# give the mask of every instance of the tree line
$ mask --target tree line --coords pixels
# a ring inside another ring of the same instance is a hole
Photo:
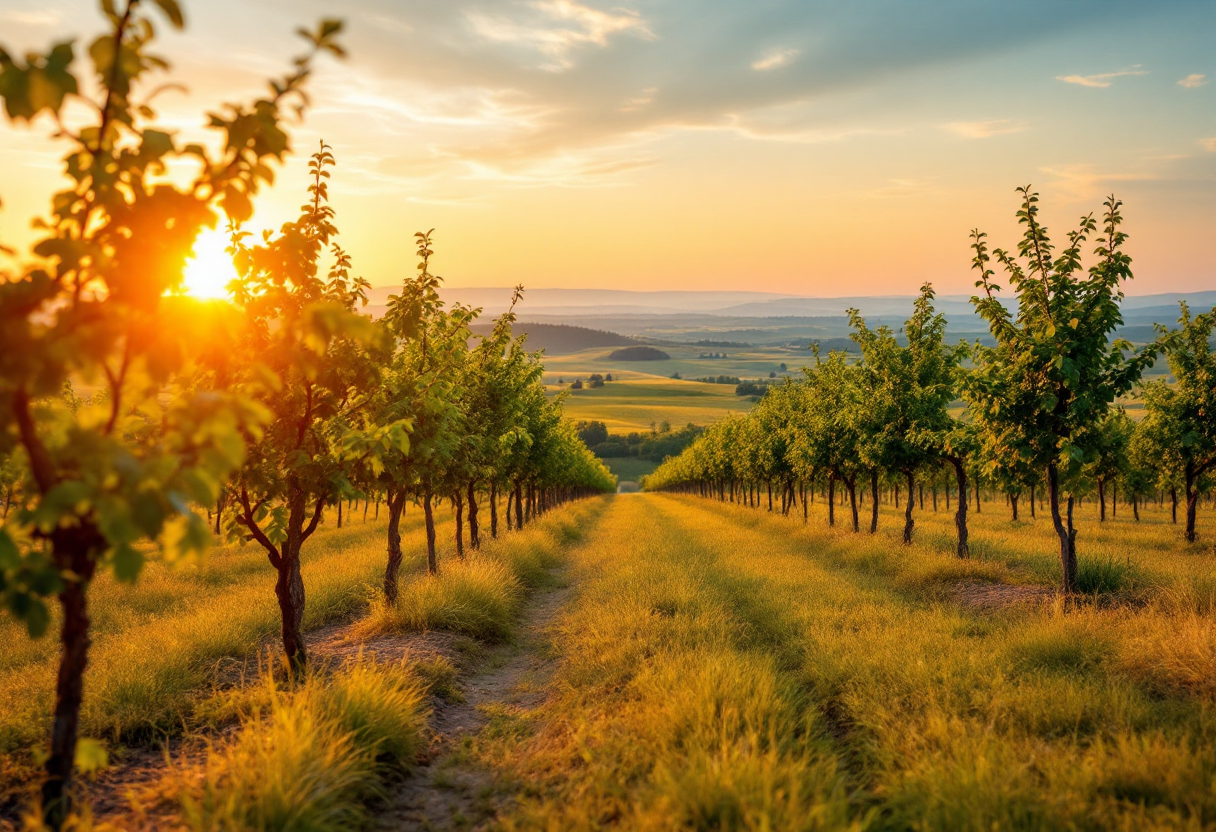
[[[1076,501],[1094,493],[1105,521],[1107,495],[1115,500],[1120,489],[1139,520],[1139,504],[1154,494],[1169,494],[1176,523],[1179,495],[1185,510],[1185,540],[1194,543],[1200,494],[1211,489],[1216,465],[1216,354],[1211,346],[1216,310],[1194,316],[1183,302],[1177,328],[1157,327],[1159,338],[1137,350],[1111,335],[1119,324],[1123,282],[1132,278],[1119,200],[1108,198],[1102,217],[1084,216],[1058,254],[1040,218],[1037,193],[1020,187],[1022,237],[1015,250],[989,249],[984,232],[972,231],[973,266],[978,275],[973,305],[988,324],[996,345],[947,343],[945,316],[934,311],[932,285],[924,284],[900,338],[888,327],[871,329],[856,308],[848,311],[858,355],[814,350],[814,362],[798,380],[771,387],[748,414],[712,425],[679,456],[669,459],[643,481],[646,489],[679,491],[756,506],[766,493],[770,510],[775,488],[783,511],[807,506],[820,486],[828,498],[829,523],[834,525],[838,487],[847,497],[854,532],[861,528],[859,489],[870,494],[869,532],[877,531],[882,489],[905,487],[903,542],[913,541],[915,491],[929,482],[934,494],[947,471],[955,494],[956,555],[969,556],[967,513],[979,482],[1005,493],[1016,521],[1020,499],[1028,494],[1033,517],[1036,497],[1044,494],[1060,547],[1061,589],[1073,593],[1077,585]],[[1115,399],[1135,391],[1144,402],[1144,418],[1135,423]],[[1000,264],[1017,301],[1013,311],[1001,303],[993,263]],[[1173,379],[1141,383],[1142,375],[1164,353]],[[1086,269],[1082,252],[1092,237],[1094,262]]]
[[[399,523],[406,504],[417,503],[425,515],[427,568],[438,571],[435,506],[451,502],[457,555],[504,530],[521,527],[561,502],[615,488],[615,480],[562,416],[560,399],[546,398],[541,357],[511,332],[521,288],[487,335],[471,336],[480,310],[441,301],[430,232],[416,234],[418,269],[404,278],[379,321],[360,313],[369,287],[342,246],[329,192],[336,158],[323,142],[311,158],[309,191],[296,219],[256,236],[243,229],[255,197],[290,151],[289,119],[309,105],[304,89],[320,54],[342,57],[341,22],[328,20],[303,34],[308,47],[261,98],[227,105],[207,117],[215,142],[189,145],[156,126],[150,78],[167,64],[149,51],[161,20],[179,29],[185,21],[175,0],[105,2],[100,4],[109,29],[88,45],[89,69],[78,68],[72,40],[20,59],[0,47],[0,95],[11,122],[52,122],[56,140],[66,145],[66,188],[54,194],[28,255],[0,268],[0,581],[0,603],[38,638],[53,623],[48,602],[57,602],[61,649],[42,797],[43,821],[58,829],[67,819],[90,639],[88,587],[104,570],[133,583],[153,549],[169,563],[200,557],[216,536],[260,547],[274,572],[284,656],[293,676],[307,669],[301,629],[306,601],[300,558],[328,513],[355,497],[386,500],[388,516],[383,592],[394,601],[402,555]],[[183,265],[201,228],[213,226],[227,216],[237,274],[228,304],[202,304],[179,294]],[[92,116],[82,127],[62,117],[68,105]]]

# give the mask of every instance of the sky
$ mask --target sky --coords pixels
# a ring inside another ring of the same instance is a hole
[[[338,158],[331,191],[344,246],[373,285],[392,285],[413,274],[412,233],[434,227],[434,268],[450,285],[774,291],[815,296],[911,294],[927,279],[943,294],[972,291],[968,233],[979,226],[996,246],[1015,247],[1019,184],[1038,187],[1046,226],[1060,238],[1113,190],[1123,201],[1135,277],[1128,294],[1216,289],[1216,4],[1199,0],[748,0],[343,0],[184,0],[188,29],[162,37],[159,49],[189,91],[157,98],[161,119],[190,139],[201,136],[202,113],[224,101],[247,99],[301,50],[293,29],[327,16],[345,19],[348,60],[322,59],[312,80],[313,107],[293,133],[296,152],[259,203],[252,227],[273,227],[293,216],[305,192],[307,155],[322,136]],[[59,181],[58,157],[46,119],[26,128],[0,127],[0,242],[26,242],[30,217],[42,213]],[[0,43],[16,54],[76,35],[86,43],[102,29],[94,4],[80,0],[0,0]]]

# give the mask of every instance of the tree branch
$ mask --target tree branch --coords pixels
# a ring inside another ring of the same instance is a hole
[[[35,427],[30,409],[30,399],[23,387],[14,392],[13,401],[13,409],[21,440],[29,459],[31,471],[41,494],[45,494],[58,484],[58,479],[53,462]]]
[[[302,534],[301,539],[301,543],[307,540],[315,531],[320,521],[326,501],[326,497],[318,497],[314,512],[309,524]]]
[[[278,549],[261,529],[254,518],[255,508],[251,506],[247,491],[243,486],[239,495],[243,511],[242,515],[237,519],[248,528],[253,538],[267,550],[270,562],[276,569],[280,568],[282,558]],[[263,500],[256,504],[258,508],[267,501]]]

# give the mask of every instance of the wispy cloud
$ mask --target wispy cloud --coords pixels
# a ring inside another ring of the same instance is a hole
[[[1026,122],[1007,119],[971,122],[954,122],[942,125],[943,129],[947,130],[961,137],[971,139],[980,139],[1005,134],[1021,132],[1027,130],[1029,126]]]
[[[784,48],[770,51],[752,63],[751,68],[756,71],[767,71],[790,65],[798,56],[801,50],[794,48]]]
[[[1188,89],[1198,88],[1206,84],[1207,80],[1205,74],[1191,74],[1177,81],[1178,85]]]
[[[34,27],[54,26],[62,20],[62,14],[56,9],[30,11],[10,10],[0,13],[0,19],[17,24]]]
[[[526,5],[533,13],[524,20],[489,15],[478,11],[467,11],[465,16],[475,32],[484,39],[494,42],[516,44],[535,49],[548,60],[540,66],[547,71],[560,72],[574,66],[572,52],[583,46],[607,47],[610,36],[620,33],[630,33],[649,40],[655,35],[638,12],[626,9],[601,10],[570,0],[536,0]]]
[[[621,175],[655,164],[654,157],[640,151],[635,147],[622,145],[614,148],[599,148],[582,152],[560,153],[539,159],[529,160],[522,164],[496,164],[474,159],[465,160],[466,174],[460,179],[495,183],[524,188],[549,187],[616,187],[626,184]]]
[[[1216,137],[1199,140],[1201,145],[1207,151],[1216,153]]]
[[[1156,174],[1144,172],[1103,172],[1095,168],[1092,164],[1084,163],[1042,167],[1040,170],[1053,178],[1052,185],[1072,201],[1087,201],[1101,196],[1108,192],[1112,183],[1121,182],[1150,181],[1159,178]]]
[[[627,99],[622,107],[620,107],[620,112],[625,113],[635,112],[643,109],[654,103],[655,96],[658,91],[658,87],[650,87],[641,91],[639,95]]]
[[[1150,73],[1141,69],[1138,63],[1127,69],[1114,72],[1089,75],[1077,75],[1057,76],[1057,80],[1086,87],[1105,88],[1110,87],[1114,79],[1129,76],[1142,76]]]

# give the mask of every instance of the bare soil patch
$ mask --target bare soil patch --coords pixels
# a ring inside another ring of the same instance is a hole
[[[1028,585],[986,584],[966,582],[958,585],[955,591],[955,598],[962,606],[977,610],[994,610],[1017,605],[1037,605],[1054,598],[1056,591],[1048,587]]]
[[[463,678],[460,687],[464,702],[435,701],[430,722],[432,740],[428,759],[401,781],[380,818],[380,830],[421,830],[484,829],[489,825],[506,799],[504,785],[496,781],[493,773],[458,758],[463,745],[485,727],[494,714],[529,714],[543,705],[548,695],[548,682],[558,661],[548,650],[548,631],[558,612],[573,593],[569,586],[533,594],[516,643],[492,648],[480,664],[482,668]]]

